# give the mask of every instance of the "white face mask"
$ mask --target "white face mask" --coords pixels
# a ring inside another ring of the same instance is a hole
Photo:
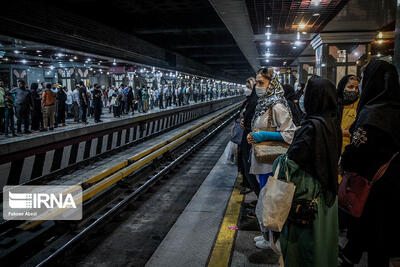
[[[246,96],[250,96],[252,92],[253,91],[247,88],[244,89],[244,93]]]
[[[256,86],[255,88],[257,96],[260,97],[264,96],[266,93],[266,87],[258,87]]]

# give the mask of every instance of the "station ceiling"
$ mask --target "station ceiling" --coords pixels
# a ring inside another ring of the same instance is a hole
[[[230,33],[216,13],[208,0],[119,0],[102,2],[94,0],[65,0],[61,1],[45,0],[36,1],[68,11],[76,15],[82,16],[140,38],[168,50],[173,51],[199,62],[203,63],[216,70],[221,70],[231,76],[243,81],[255,72],[249,64]]]
[[[127,60],[140,59],[144,65],[160,62],[159,67],[168,67],[167,51],[179,54],[179,64],[188,66],[187,71],[199,72],[204,71],[201,75],[213,74],[221,79],[226,78],[240,82],[253,75],[259,66],[280,66],[289,65],[300,55],[308,50],[311,39],[322,31],[364,31],[377,30],[393,21],[393,0],[368,1],[364,0],[147,0],[120,0],[108,1],[86,0],[38,0],[34,1],[22,0],[14,0],[4,8],[16,7],[3,12],[8,18],[6,26],[10,28],[14,20],[19,22],[21,31],[15,31],[15,37],[33,37],[34,41],[44,41],[51,30],[57,38],[59,29],[66,36],[51,45],[62,46],[62,42],[73,44],[65,48],[76,49],[80,46],[87,52],[98,43],[112,43],[114,49],[119,45],[124,49],[115,49],[111,57],[116,57],[123,52]],[[40,31],[34,36],[23,32],[23,22],[41,29],[46,28],[48,32]],[[105,44],[102,55],[111,50]],[[86,35],[91,42],[78,39]],[[149,50],[146,44],[156,45]],[[104,29],[104,34],[97,34]],[[15,10],[21,10],[21,15]],[[161,47],[166,50],[156,50]],[[130,47],[134,53],[130,53]]]

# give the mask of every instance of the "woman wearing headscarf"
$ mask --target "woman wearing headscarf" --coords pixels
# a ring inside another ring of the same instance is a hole
[[[279,178],[286,179],[286,172],[296,187],[291,210],[289,216],[280,234],[280,244],[285,267],[297,266],[302,267],[321,267],[336,267],[338,254],[338,221],[337,188],[338,164],[341,146],[341,131],[337,114],[337,95],[335,86],[328,80],[315,76],[308,81],[305,91],[304,103],[306,114],[300,129],[296,131],[293,141],[286,155],[280,156],[274,163],[274,170],[280,164]]]
[[[242,114],[241,122],[241,126],[243,129],[243,133],[239,151],[240,151],[240,155],[239,159],[240,161],[238,165],[241,166],[241,170],[244,177],[244,185],[249,187],[258,196],[260,190],[258,182],[254,174],[249,174],[250,167],[249,154],[250,156],[251,145],[247,142],[246,138],[247,134],[251,132],[251,121],[253,117],[257,103],[258,98],[256,94],[254,89],[255,81],[255,77],[251,77],[246,80],[246,87],[244,90],[244,94],[246,95],[246,99],[243,104],[241,108]]]
[[[339,119],[341,123],[342,134],[343,138],[342,147],[342,153],[345,147],[350,144],[350,135],[349,128],[353,123],[356,117],[358,103],[360,94],[358,89],[359,81],[358,77],[354,75],[345,75],[340,81],[338,85],[337,91],[338,97],[338,105]]]
[[[299,126],[303,115],[301,110],[297,103],[295,103],[296,98],[296,94],[294,89],[291,85],[287,84],[285,84],[284,86],[283,84],[284,94],[284,95],[290,108],[292,115],[292,119],[295,125],[298,126]]]
[[[284,91],[272,69],[262,68],[257,72],[255,90],[258,97],[257,104],[251,126],[253,131],[247,135],[247,141],[251,144],[267,141],[282,141],[290,144],[292,141],[296,127],[292,120],[290,109],[284,96]],[[251,162],[250,173],[256,175],[261,187],[265,185],[268,177],[272,175],[272,163],[257,162],[253,148],[251,155]],[[270,247],[269,243],[263,235],[255,237],[256,247],[265,249]],[[269,131],[259,130],[265,128],[276,128],[276,131]],[[261,225],[261,229],[264,234],[268,234],[268,230]]]
[[[400,92],[399,77],[395,67],[385,61],[378,60],[368,63],[363,75],[361,94],[358,106],[356,120],[350,129],[351,135],[351,143],[346,147],[341,160],[341,166],[344,171],[357,173],[370,181],[382,165],[393,159],[383,176],[373,185],[370,192],[361,217],[351,221],[348,230],[348,243],[341,254],[342,266],[351,266],[359,262],[363,251],[368,251],[368,266],[389,266],[389,257],[396,257],[400,256],[398,243],[400,239],[400,230],[397,217],[398,213],[397,205],[400,201],[400,157],[397,153],[400,149]]]

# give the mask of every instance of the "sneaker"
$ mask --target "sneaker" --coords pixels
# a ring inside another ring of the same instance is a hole
[[[31,134],[32,132],[28,130],[25,130],[24,133],[27,134]]]
[[[241,195],[245,195],[253,191],[250,189],[243,188],[240,192]]]
[[[52,131],[55,129],[52,127],[50,127],[49,130]]]
[[[248,217],[246,218],[255,219],[256,218],[256,214],[252,211],[249,211],[246,216]]]
[[[263,235],[258,236],[254,237],[254,239],[253,239],[256,244],[257,242],[265,240]]]
[[[43,128],[39,130],[41,131],[39,132],[44,132],[49,131],[45,128]]]
[[[271,247],[269,241],[263,240],[256,242],[256,247],[260,249],[271,249]]]

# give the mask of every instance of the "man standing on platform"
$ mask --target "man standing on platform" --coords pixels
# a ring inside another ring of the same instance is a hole
[[[96,85],[93,91],[93,98],[94,116],[95,123],[102,122],[100,119],[101,115],[102,107],[102,94],[101,87],[100,85]]]
[[[81,110],[81,119],[84,124],[88,124],[87,119],[87,112],[89,101],[86,88],[83,82],[80,82],[79,97],[80,106]]]
[[[5,90],[3,81],[0,80],[0,133],[3,133],[5,129],[4,130],[5,114]]]
[[[18,83],[18,87],[13,89],[11,93],[14,93],[16,97],[15,102],[16,100],[16,105],[17,127],[17,131],[18,133],[22,133],[21,126],[23,121],[24,127],[24,132],[27,134],[31,133],[29,130],[29,116],[30,110],[32,107],[31,99],[29,90],[26,88],[24,80],[19,80]]]
[[[79,92],[79,86],[76,86],[74,90],[73,89],[72,100],[72,112],[74,116],[74,122],[79,122],[79,111],[80,107]]]
[[[43,131],[47,131],[49,125],[49,130],[54,130],[55,111],[56,99],[56,90],[52,89],[52,85],[50,83],[46,85],[46,89],[42,94],[42,103],[43,123]]]

